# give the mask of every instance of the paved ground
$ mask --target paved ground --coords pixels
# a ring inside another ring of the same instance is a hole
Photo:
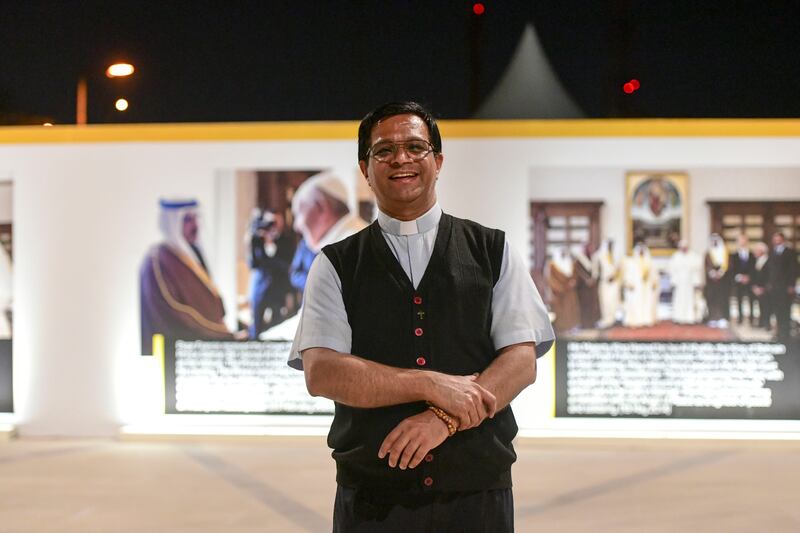
[[[0,442],[0,532],[50,533],[231,532],[329,532],[334,487],[334,468],[322,437],[252,439],[117,442],[106,440],[52,440],[22,439]],[[800,442],[604,440],[521,439],[517,444],[519,459],[514,471],[517,532],[687,532],[800,532]]]

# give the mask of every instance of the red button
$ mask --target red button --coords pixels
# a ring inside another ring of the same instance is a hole
[[[425,358],[420,356],[416,360],[417,365],[422,366],[423,366],[426,364],[426,360]]]
[[[422,298],[419,296],[415,296],[413,299],[413,303],[417,305],[421,305],[422,303]]]
[[[422,336],[423,334],[423,329],[421,328],[417,328],[414,330],[414,334],[418,337]]]
[[[432,462],[434,457],[433,454],[427,454],[424,459],[426,463],[427,462]]]
[[[428,487],[429,487],[433,485],[433,478],[431,477],[426,477],[423,481],[424,485]]]

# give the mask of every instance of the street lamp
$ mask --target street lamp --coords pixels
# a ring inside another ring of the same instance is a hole
[[[87,110],[88,90],[85,76],[81,76],[78,81],[77,87],[76,106],[76,124],[81,125],[87,124]],[[110,78],[116,78],[131,76],[135,70],[132,64],[124,63],[116,63],[109,66],[106,70],[106,75]]]

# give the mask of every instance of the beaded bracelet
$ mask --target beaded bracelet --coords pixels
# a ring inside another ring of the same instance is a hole
[[[448,431],[450,437],[455,434],[458,428],[458,422],[451,416],[445,411],[440,408],[430,404],[429,403],[428,407],[436,416],[446,424]]]

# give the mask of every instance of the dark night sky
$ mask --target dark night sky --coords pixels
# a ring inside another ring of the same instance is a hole
[[[136,1],[0,0],[0,123],[12,123],[23,117],[50,117],[57,123],[73,123],[76,80],[83,71],[89,78],[89,122],[152,122],[358,119],[373,106],[390,99],[418,99],[446,118],[469,118],[475,101],[484,99],[505,70],[526,22],[534,23],[542,44],[565,87],[588,117],[799,117],[800,109],[800,2],[752,1],[607,0],[485,1],[486,13],[478,18],[471,13],[472,1],[452,0],[403,1]],[[109,80],[102,75],[106,65],[123,58],[135,64],[138,72],[131,79]],[[641,80],[642,88],[632,96],[623,95],[620,85],[632,76]],[[112,108],[116,96],[127,96],[132,106],[124,116]]]

